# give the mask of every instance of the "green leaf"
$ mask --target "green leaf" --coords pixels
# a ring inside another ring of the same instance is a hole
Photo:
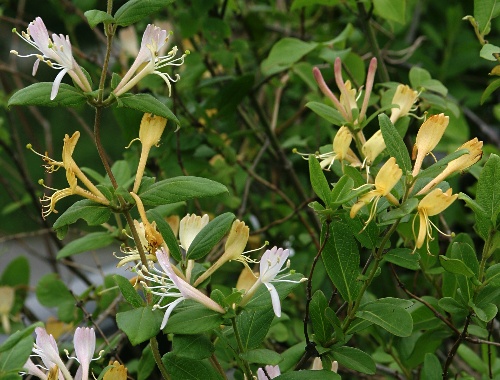
[[[319,380],[317,379],[326,380],[341,380],[340,375],[331,371],[325,370],[317,371],[319,370],[302,370],[300,371],[288,372],[277,377],[273,380]]]
[[[174,2],[174,0],[130,0],[120,7],[116,12],[114,16],[117,25],[122,26],[127,26],[133,24],[150,15],[158,13],[162,9]]]
[[[149,343],[144,349],[140,358],[137,371],[137,380],[145,380],[149,379],[152,372],[156,366],[154,356]]]
[[[200,360],[210,357],[215,350],[214,346],[208,337],[204,335],[186,335],[176,334],[173,338],[173,353],[179,356]]]
[[[24,256],[19,256],[11,261],[8,265],[4,267],[3,272],[0,279],[0,285],[5,285],[15,287],[21,285],[28,285],[30,276],[30,267],[28,259]]]
[[[86,98],[81,91],[78,90],[74,87],[67,84],[61,83],[56,97],[54,100],[50,100],[50,96],[53,84],[50,82],[39,82],[41,83],[36,83],[22,89],[13,94],[9,100],[7,106],[10,107],[14,105],[27,106],[38,106],[61,107],[75,107],[83,104],[86,102]]]
[[[152,185],[139,195],[144,204],[150,206],[155,206],[173,203],[224,194],[228,192],[227,188],[223,185],[217,182],[205,178],[189,176],[180,176],[160,181]]]
[[[498,310],[497,306],[491,303],[484,303],[480,305],[473,305],[472,307],[477,317],[484,322],[488,322],[492,320],[497,314]]]
[[[356,242],[350,231],[348,226],[342,222],[337,220],[330,223],[330,235],[322,253],[322,257],[325,267],[330,278],[339,291],[344,300],[351,302],[355,300],[358,294],[360,287],[360,283],[358,282],[360,257]],[[326,234],[325,227],[322,230],[322,244]]]
[[[0,352],[0,374],[3,380],[4,378],[3,373],[13,371],[20,371],[23,367],[30,355],[33,347],[33,339],[31,335],[29,335],[18,341],[16,345],[11,348],[11,349]]]
[[[247,350],[255,348],[259,346],[267,335],[274,317],[274,312],[271,307],[267,309],[245,310],[236,318],[236,325],[240,335],[244,349]],[[270,298],[269,300],[269,306],[271,303]]]
[[[496,61],[494,54],[500,54],[500,47],[490,44],[484,44],[480,51],[480,57],[490,61]]]
[[[0,349],[0,353],[7,351],[11,349],[15,346],[22,340],[29,336],[31,336],[36,327],[42,327],[44,326],[43,322],[37,322],[33,324],[20,331],[17,331],[13,333],[1,344]]]
[[[317,102],[308,102],[305,106],[311,109],[315,113],[319,116],[331,123],[335,125],[340,126],[345,122],[344,119],[338,111],[334,108],[327,105],[323,103]]]
[[[486,270],[486,279],[483,283],[488,283],[496,286],[500,285],[500,263],[498,263],[493,265]]]
[[[408,150],[402,138],[390,120],[388,116],[384,114],[380,114],[378,117],[380,127],[389,155],[395,158],[397,163],[402,170],[404,175],[412,169],[411,162]]]
[[[85,12],[84,11],[85,18],[86,17],[90,27],[93,29],[94,27],[100,23],[104,23],[106,24],[113,23],[116,21],[115,20],[112,16],[107,13],[103,11],[97,10],[90,10]]]
[[[228,212],[218,216],[208,223],[196,236],[189,247],[186,256],[189,259],[195,260],[200,259],[207,255],[211,250],[223,237],[229,230],[235,218],[234,214]]]
[[[474,250],[469,244],[460,242],[453,242],[451,249],[451,258],[460,260],[471,270],[474,275],[471,278],[477,278],[479,270],[479,265],[478,260],[476,254]],[[456,274],[459,287],[461,289],[462,295],[468,302],[473,296],[474,291],[470,278],[465,276],[460,274]]]
[[[456,159],[465,154],[467,154],[470,152],[466,149],[461,149],[448,155],[442,159],[436,162],[435,163],[419,173],[415,178],[433,178],[435,177],[444,170],[448,163]]]
[[[317,159],[314,155],[310,155],[308,160],[309,164],[310,179],[312,187],[317,196],[320,198],[327,207],[331,205],[330,204],[332,199],[331,191],[322,169]]]
[[[167,369],[167,371],[172,377],[172,379],[195,380],[222,380],[222,376],[215,370],[207,360],[197,360],[175,355],[172,351],[162,357],[162,361]]]
[[[448,94],[448,89],[439,81],[435,79],[429,79],[422,82],[422,87],[427,90],[438,93],[439,94],[444,97]]]
[[[500,87],[500,77],[489,84],[481,96],[480,104],[482,105],[490,95]]]
[[[43,305],[49,307],[55,307],[59,306],[64,303],[69,303],[74,304],[75,300],[71,293],[63,282],[59,279],[57,274],[50,273],[43,276],[38,282],[36,289],[36,295],[39,302]]]
[[[433,79],[432,78],[429,72],[426,70],[422,68],[415,66],[414,66],[410,69],[409,76],[410,81],[412,89],[413,88],[418,89],[421,87],[423,87],[422,83],[426,81]]]
[[[404,308],[394,305],[389,305],[384,302],[375,301],[375,302],[368,303],[361,306],[359,311],[356,313],[356,317],[369,321],[376,324],[395,336],[403,337],[407,337],[411,335],[413,328],[413,321],[409,312]]]
[[[269,365],[276,365],[282,361],[281,355],[274,351],[267,349],[254,349],[240,354],[240,357],[250,363],[264,364]]]
[[[480,372],[481,373],[488,373],[488,368],[487,361],[483,360],[483,358],[478,356],[473,350],[466,345],[462,344],[457,348],[457,353],[467,365]]]
[[[292,11],[297,10],[304,7],[310,7],[316,5],[333,6],[339,3],[341,1],[339,0],[294,0],[291,6],[290,10]]]
[[[164,330],[166,333],[183,334],[198,334],[217,328],[223,322],[222,314],[215,311],[211,310],[200,304],[196,303],[183,308],[177,307],[175,311],[177,311],[175,314],[171,315]]]
[[[245,307],[245,310],[258,309],[271,309],[271,300],[269,292],[265,286],[261,285],[256,292],[252,298]],[[287,282],[278,282],[273,284],[277,291],[281,302],[291,293],[293,289],[299,285],[299,281],[303,278],[303,275],[299,273],[293,273],[295,274],[286,275]],[[279,279],[279,276],[276,278]]]
[[[334,330],[332,325],[326,316],[326,310],[328,307],[328,302],[325,296],[321,290],[317,290],[314,294],[311,300],[309,311],[314,334],[315,336],[315,341],[323,345],[330,339],[332,335]]]
[[[144,302],[140,295],[137,292],[128,279],[122,276],[118,275],[114,275],[113,278],[120,289],[121,292],[126,301],[131,304],[134,308],[138,308],[143,306]]]
[[[334,186],[331,192],[331,197],[330,195],[331,203],[331,207],[334,208],[346,203],[352,199],[358,196],[360,194],[355,190],[353,190],[354,182],[352,178],[347,175],[343,175]],[[365,189],[361,189],[363,193]],[[368,192],[368,186],[366,190]]]
[[[57,255],[57,259],[64,258],[76,254],[84,252],[90,251],[109,246],[114,242],[114,237],[107,232],[94,232],[86,235],[69,243],[61,249]]]
[[[423,368],[422,369],[422,375],[421,380],[442,380],[442,368],[439,360],[436,355],[430,353],[426,353],[425,355]]]
[[[416,270],[420,269],[420,263],[419,265],[420,255],[417,253],[413,253],[412,249],[404,248],[396,248],[391,250],[384,255],[384,260],[385,260],[401,267],[406,268],[412,270]]]
[[[393,21],[400,24],[405,24],[406,6],[406,0],[374,0],[373,4],[376,13],[386,20]]]
[[[177,118],[167,106],[150,94],[132,94],[128,93],[119,97],[119,99],[117,103],[118,107],[124,107],[134,109],[140,111],[144,113],[150,113],[155,115],[160,116],[169,120],[173,120],[177,125],[181,125]]]
[[[467,266],[464,262],[458,259],[452,259],[442,255],[440,255],[439,260],[442,267],[447,271],[454,274],[462,275],[468,278],[473,277],[474,275],[473,271],[469,268]]]
[[[500,157],[492,153],[482,170],[477,184],[476,201],[485,212],[485,218],[481,215],[476,214],[476,227],[480,236],[486,239],[489,233],[490,228],[495,227],[498,214],[500,210],[500,189],[497,187],[500,180]]]
[[[376,366],[374,361],[371,356],[364,352],[356,348],[345,346],[333,348],[331,353],[334,359],[338,362],[340,366],[349,368],[355,371],[371,375],[376,373]]]
[[[441,299],[440,299],[438,303],[439,307],[440,307],[445,311],[453,315],[458,315],[456,314],[464,313],[468,311],[468,308],[453,298],[451,297],[445,297]]]
[[[170,226],[161,215],[158,211],[154,210],[148,210],[146,214],[149,220],[152,222],[154,221],[159,231],[166,243],[171,255],[178,261],[182,261],[182,254],[176,237]]]
[[[152,310],[152,306],[138,308],[123,312],[116,313],[116,321],[119,329],[123,331],[127,336],[132,345],[136,345],[148,340],[159,333],[163,316],[161,312]]]
[[[269,76],[285,70],[289,68],[307,54],[316,48],[318,44],[314,42],[305,42],[296,38],[286,37],[277,42],[271,49],[268,57],[261,62],[261,71],[264,76]]]
[[[56,221],[53,226],[54,229],[58,230],[76,222],[80,218],[85,220],[89,226],[101,225],[107,221],[111,215],[111,210],[106,206],[85,199],[76,202],[67,209]]]
[[[489,24],[493,16],[494,11],[496,3],[496,0],[474,0],[474,18],[477,22],[480,35],[484,36],[489,28]]]

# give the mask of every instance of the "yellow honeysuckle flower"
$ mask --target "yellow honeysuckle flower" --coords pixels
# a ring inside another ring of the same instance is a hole
[[[464,149],[467,149],[469,152],[448,163],[445,169],[422,189],[416,194],[419,195],[425,194],[434,187],[441,182],[450,175],[456,172],[465,170],[480,160],[482,156],[482,150],[483,142],[478,140],[479,139],[475,138],[465,143],[456,150],[457,151]]]
[[[386,147],[385,142],[383,138],[381,130],[376,131],[365,143],[362,147],[362,151],[365,157],[365,160],[370,164],[375,161],[377,157]]]
[[[72,156],[81,133],[77,131],[70,137],[66,134],[64,139],[64,143],[62,153],[62,161],[56,161],[48,157],[47,154],[43,155],[33,150],[30,143],[26,146],[36,154],[42,157],[45,163],[44,166],[47,172],[52,173],[62,167],[66,170],[66,176],[69,187],[61,190],[53,189],[44,185],[43,180],[38,182],[48,189],[56,191],[50,197],[45,194],[41,200],[43,210],[41,215],[45,218],[53,212],[57,213],[55,206],[59,200],[70,195],[79,195],[98,203],[109,205],[109,201],[85,175],[81,170],[74,160]],[[81,181],[87,189],[82,188],[77,184],[77,180]]]
[[[119,361],[114,361],[111,368],[104,374],[103,380],[126,380],[127,378],[127,368],[123,365],[118,362]]]
[[[392,104],[395,104],[399,105],[399,108],[392,108],[391,113],[390,119],[393,124],[399,119],[407,115],[411,111],[414,104],[418,98],[418,92],[411,89],[409,86],[400,84],[397,88],[392,100]]]
[[[382,166],[375,179],[375,189],[371,190],[367,193],[361,196],[358,200],[352,207],[350,213],[350,217],[354,218],[362,207],[373,201],[370,211],[369,218],[366,222],[366,226],[374,217],[377,209],[377,205],[381,197],[386,197],[388,201],[398,206],[399,202],[390,192],[392,189],[398,182],[402,176],[402,171],[399,167],[394,157],[392,157]]]
[[[225,250],[221,257],[206,271],[195,281],[194,285],[195,287],[200,284],[211,275],[225,263],[229,261],[239,261],[248,267],[248,262],[256,263],[254,261],[244,254],[244,250],[247,244],[249,237],[249,227],[243,222],[236,219],[233,223],[225,244]]]
[[[449,117],[442,113],[438,115],[433,115],[424,122],[417,133],[416,142],[413,148],[412,157],[415,161],[414,167],[412,175],[417,176],[420,170],[424,158],[434,149],[441,139],[449,123]]]
[[[329,170],[334,162],[338,160],[342,161],[347,158],[350,149],[349,147],[351,143],[352,139],[352,135],[350,131],[346,126],[342,126],[338,131],[335,136],[333,140],[333,151],[325,154],[318,155],[317,158],[321,159],[320,164],[321,168]]]
[[[424,241],[427,241],[427,251],[430,255],[429,247],[429,243],[432,239],[432,227],[445,236],[446,234],[440,230],[429,218],[429,217],[437,215],[444,211],[447,208],[457,199],[458,194],[452,195],[452,190],[451,188],[444,192],[438,188],[427,194],[419,203],[417,207],[417,213],[413,220],[413,231],[415,239],[415,250],[421,248],[423,245]],[[414,226],[417,215],[418,215],[420,224],[419,229],[418,236],[415,235],[415,226]]]

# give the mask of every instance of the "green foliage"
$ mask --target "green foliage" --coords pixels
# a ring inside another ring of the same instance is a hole
[[[75,87],[65,84],[64,83],[60,85],[59,90],[55,99],[51,101],[50,96],[52,89],[52,83],[47,82],[33,84],[18,91],[10,98],[7,104],[8,107],[15,106],[37,106],[60,107],[75,107],[80,106],[86,102],[86,99],[82,92],[77,90]]]
[[[234,219],[234,215],[231,213],[226,213],[216,217],[205,226],[196,236],[192,242],[186,254],[186,258],[194,260],[202,258],[209,253],[212,249],[230,229]]]
[[[116,316],[116,321],[118,326],[127,336],[132,345],[136,345],[148,340],[158,334],[162,320],[162,315],[159,311],[152,310],[152,307],[140,307],[135,309],[118,313]]]

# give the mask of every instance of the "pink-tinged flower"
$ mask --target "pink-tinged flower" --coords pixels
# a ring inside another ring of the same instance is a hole
[[[33,348],[33,353],[42,360],[44,366],[37,366],[29,358],[24,367],[28,374],[36,376],[43,380],[50,379],[73,380],[73,378],[59,355],[59,351],[54,337],[43,328],[38,327],[35,329],[36,337],[36,341]],[[95,343],[96,339],[94,330],[91,328],[77,328],[74,335],[74,347],[76,355],[76,359],[80,364],[74,379],[79,380],[88,380],[89,376],[89,368],[95,349]],[[46,375],[40,368],[46,369],[47,373]],[[69,357],[69,352],[65,350],[67,356]]]
[[[166,309],[164,317],[160,328],[163,329],[166,325],[170,315],[175,307],[184,300],[189,299],[195,300],[210,309],[220,313],[224,314],[225,310],[217,303],[179,277],[176,274],[170,263],[168,254],[163,250],[158,250],[156,254],[159,263],[163,271],[158,270],[154,266],[149,270],[144,267],[138,273],[152,284],[149,285],[143,282],[143,286],[153,294],[161,297],[157,304],[153,307],[156,309]],[[172,297],[177,299],[165,305],[161,305],[163,298]]]
[[[80,327],[76,329],[74,336],[74,348],[76,355],[77,359],[80,363],[80,367],[78,371],[81,373],[81,380],[88,380],[89,370],[90,363],[93,357],[95,349],[96,341],[95,331],[91,328],[80,328]],[[77,375],[78,378],[78,372]]]
[[[21,38],[43,54],[36,54],[20,55],[17,51],[13,50],[10,52],[20,57],[36,57],[37,59],[34,64],[32,73],[33,77],[36,73],[40,62],[44,62],[50,67],[60,71],[54,81],[50,97],[52,101],[57,95],[63,76],[67,73],[84,93],[92,91],[90,83],[80,67],[76,62],[72,54],[72,47],[68,36],[61,34],[52,34],[52,39],[50,39],[47,29],[41,18],[37,17],[34,21],[29,24],[27,31],[20,34],[16,32]]]
[[[357,91],[352,86],[349,80],[344,82],[342,75],[342,64],[340,58],[336,58],[334,65],[334,74],[336,83],[340,93],[340,99],[336,97],[327,85],[319,69],[317,68],[313,68],[313,75],[322,93],[329,98],[347,123],[354,125],[357,125],[362,123],[365,117],[370,97],[374,82],[374,78],[377,66],[377,62],[376,58],[372,58],[369,65],[365,88],[365,93],[360,110],[357,104]]]
[[[265,371],[261,368],[260,367],[257,371],[257,379],[260,380],[268,380],[269,378],[273,379],[281,375],[281,373],[278,365],[274,366],[268,365],[265,366]]]
[[[276,278],[277,275],[288,269],[290,264],[287,260],[289,255],[289,250],[280,248],[278,249],[276,246],[271,249],[266,251],[263,255],[260,262],[260,274],[257,280],[244,296],[239,306],[244,306],[251,298],[261,284],[264,284],[270,293],[272,304],[274,312],[277,317],[281,317],[281,306],[278,293],[272,282],[286,282],[299,283],[307,280],[305,277],[298,281],[285,279],[289,276],[289,274]],[[287,263],[286,267],[282,269],[282,268],[285,263]]]
[[[141,79],[150,74],[155,74],[159,76],[164,80],[168,87],[170,96],[171,90],[171,82],[176,82],[180,77],[178,73],[173,77],[166,73],[159,70],[167,66],[181,66],[184,62],[184,58],[189,53],[188,51],[179,57],[176,57],[178,50],[175,45],[166,55],[162,56],[158,53],[168,40],[168,33],[164,30],[149,23],[143,35],[140,48],[137,57],[128,71],[113,92],[115,96],[119,96],[127,92],[138,83]]]

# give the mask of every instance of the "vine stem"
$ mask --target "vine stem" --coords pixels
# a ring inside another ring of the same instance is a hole
[[[240,354],[245,352],[239,332],[237,327],[235,318],[231,318],[231,321],[233,329],[237,343],[239,352]],[[246,360],[242,359],[244,364],[244,372],[247,379],[253,379],[253,377],[252,372],[248,363]]]
[[[446,380],[448,377],[448,369],[450,366],[453,360],[453,358],[457,351],[460,345],[465,339],[467,335],[467,333],[468,327],[471,321],[471,316],[470,312],[466,318],[466,319],[464,327],[461,333],[450,350],[447,356],[447,357],[443,370],[442,376],[443,380]]]

